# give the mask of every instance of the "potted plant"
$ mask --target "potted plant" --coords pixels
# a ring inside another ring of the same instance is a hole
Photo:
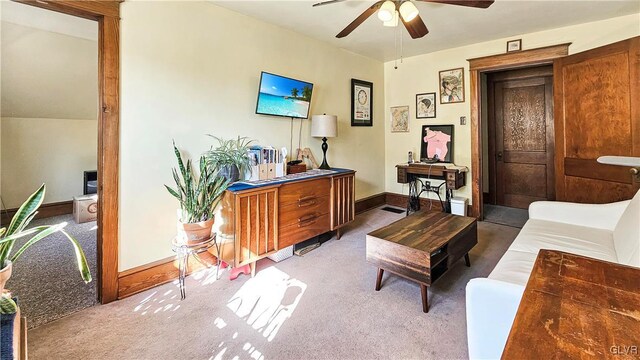
[[[84,252],[76,240],[63,229],[68,224],[65,222],[54,225],[37,226],[27,230],[26,228],[35,216],[44,199],[46,190],[45,183],[38,190],[31,195],[27,199],[20,207],[12,219],[7,228],[0,228],[0,295],[4,289],[4,286],[11,276],[12,266],[29,247],[52,234],[58,232],[63,233],[73,246],[77,261],[79,270],[84,281],[87,283],[91,281],[91,275]],[[33,236],[14,253],[12,252],[17,240],[28,236]]]
[[[194,245],[209,239],[214,221],[214,211],[228,186],[229,181],[215,172],[207,166],[204,155],[199,158],[199,177],[193,172],[191,160],[187,160],[185,165],[181,155],[174,142],[173,146],[179,169],[173,168],[173,177],[176,184],[175,189],[165,185],[168,192],[178,200],[180,204],[177,227],[178,231],[178,239],[188,245]]]
[[[245,137],[239,137],[236,139],[225,140],[211,135],[207,135],[218,141],[218,147],[211,149],[205,153],[207,164],[211,169],[218,171],[220,175],[226,178],[231,182],[235,182],[239,180],[241,175],[243,176],[250,169],[251,163],[248,153],[250,145],[253,141]]]

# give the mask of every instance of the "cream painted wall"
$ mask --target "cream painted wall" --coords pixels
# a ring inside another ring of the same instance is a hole
[[[83,193],[83,171],[97,169],[97,120],[84,120],[21,118],[9,118],[3,117],[0,124],[1,132],[1,163],[2,167],[1,188],[2,198],[7,208],[16,208],[43,183],[47,184],[45,203],[67,201]]]
[[[97,41],[67,35],[3,21],[0,24],[2,31],[0,46],[2,80],[1,117],[7,117],[70,119],[97,119],[98,105],[98,54]],[[91,25],[97,29],[97,22],[83,19]]]
[[[419,138],[422,124],[455,124],[455,139],[454,160],[456,164],[471,167],[470,104],[469,75],[467,59],[504,53],[507,40],[522,38],[523,50],[564,43],[573,42],[568,51],[572,54],[640,35],[640,13],[611,19],[511,37],[432,53],[408,58],[395,71],[393,62],[385,62],[385,143],[386,147],[385,156],[386,191],[407,194],[409,186],[396,183],[396,174],[394,165],[406,161],[408,151],[419,152]],[[415,95],[424,92],[438,92],[438,70],[465,67],[465,102],[454,104],[437,104],[437,119],[415,120]],[[390,117],[388,109],[393,106],[409,105],[411,117],[410,122],[410,133],[390,133]],[[456,192],[456,195],[471,198],[471,185]],[[467,125],[459,125],[460,116],[467,116]],[[467,184],[470,184],[470,173],[467,178]]]
[[[119,267],[121,271],[171,256],[170,241],[175,232],[175,209],[178,205],[163,188],[163,184],[172,184],[171,169],[175,164],[171,146],[172,139],[190,156],[197,157],[212,144],[206,133],[224,137],[249,136],[261,144],[289,148],[291,119],[256,115],[255,110],[260,72],[264,70],[314,83],[311,114],[336,114],[339,120],[338,137],[329,140],[328,160],[331,166],[357,169],[356,198],[384,192],[385,155],[383,63],[345,51],[285,29],[256,20],[205,2],[158,2],[126,1],[121,6],[121,142],[120,165],[120,232]],[[350,127],[350,81],[351,77],[374,82],[374,127]],[[320,139],[310,138],[310,120],[302,120],[302,147],[311,147],[316,157],[321,161]],[[294,120],[294,136],[296,145],[300,120]]]

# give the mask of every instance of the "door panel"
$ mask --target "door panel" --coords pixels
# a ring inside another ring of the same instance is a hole
[[[640,37],[630,39],[556,60],[554,64],[555,84],[555,108],[557,149],[556,168],[558,175],[556,182],[556,190],[559,200],[589,203],[603,203],[631,198],[640,187],[629,172],[630,168],[599,164],[595,160],[603,155],[640,156],[640,111],[639,107],[640,83],[638,72],[640,65]]]
[[[490,148],[492,175],[490,192],[495,193],[495,204],[526,209],[532,201],[551,200],[555,198],[554,162],[553,99],[552,73],[550,67],[530,69],[525,73],[521,70],[496,74],[490,78],[490,114],[494,115],[490,119],[490,132],[493,136],[493,144]]]

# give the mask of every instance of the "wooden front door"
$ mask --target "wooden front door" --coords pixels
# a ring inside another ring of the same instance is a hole
[[[638,190],[640,185],[630,173],[631,168],[619,166],[603,165],[596,162],[597,157],[608,155],[640,157],[640,36],[631,39],[572,55],[556,60],[554,65],[556,134],[557,148],[556,171],[558,175],[556,185],[557,196],[559,200],[587,203],[606,203],[631,198]]]
[[[489,110],[489,137],[490,193],[494,204],[525,209],[534,201],[555,199],[554,158],[553,89],[553,68],[548,66],[509,71],[491,74],[488,78]]]

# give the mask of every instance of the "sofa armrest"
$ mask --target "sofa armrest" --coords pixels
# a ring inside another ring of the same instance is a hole
[[[470,359],[499,359],[503,351],[521,299],[524,291],[524,286],[486,278],[477,278],[470,280],[466,287],[466,305],[468,348]]]
[[[584,204],[564,202],[544,201],[533,202],[529,207],[529,218],[582,226],[607,230],[614,230],[622,214],[629,204],[630,200],[606,204]]]

